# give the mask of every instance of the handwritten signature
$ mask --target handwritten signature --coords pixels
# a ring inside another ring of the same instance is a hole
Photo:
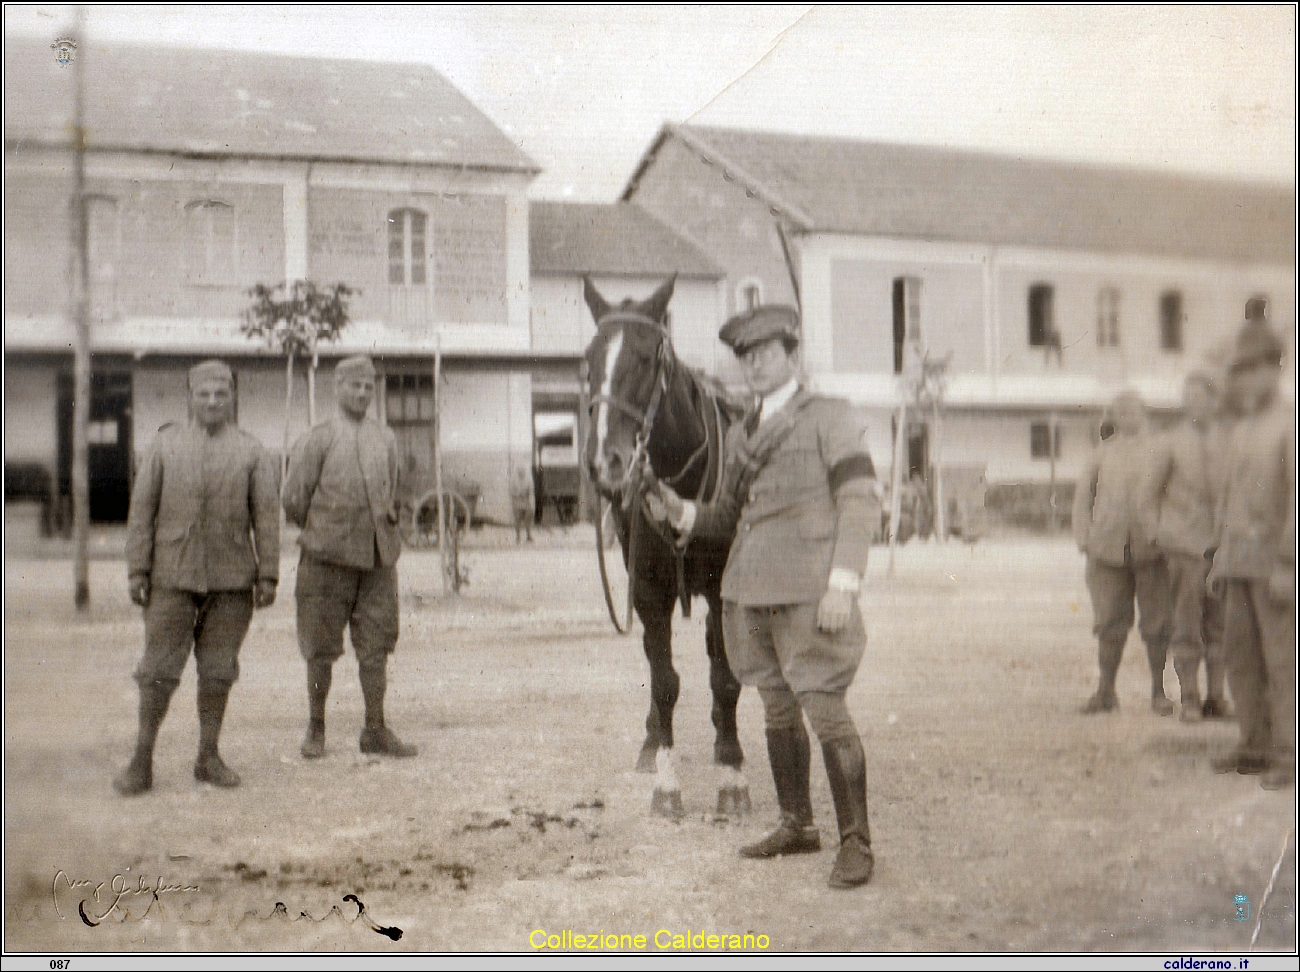
[[[151,882],[143,876],[137,876],[134,882],[126,875],[116,874],[109,880],[100,882],[74,878],[60,868],[52,880],[51,893],[55,911],[60,919],[65,918],[61,905],[61,897],[70,898],[80,894],[76,909],[81,921],[88,927],[96,927],[112,917],[118,923],[142,921],[157,909],[156,917],[187,924],[210,925],[216,913],[217,901],[213,901],[208,913],[201,921],[192,917],[193,901],[187,901],[181,909],[184,915],[170,914],[163,899],[163,895],[200,892],[199,885],[164,882],[161,876]],[[344,894],[341,900],[357,909],[355,915],[349,916],[335,903],[326,914],[318,918],[304,910],[291,918],[286,903],[277,901],[269,913],[263,916],[257,909],[249,909],[234,923],[236,928],[246,920],[304,920],[320,922],[333,918],[353,923],[361,921],[365,927],[396,942],[403,937],[403,930],[395,926],[386,926],[374,920],[367,912],[366,905],[355,893]],[[147,900],[142,912],[135,906]],[[88,912],[87,903],[95,902]]]

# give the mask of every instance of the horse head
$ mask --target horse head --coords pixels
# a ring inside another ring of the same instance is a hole
[[[584,297],[596,324],[596,334],[585,351],[584,371],[590,420],[584,459],[593,482],[602,493],[612,497],[624,493],[637,477],[662,395],[666,388],[673,359],[667,324],[667,307],[675,287],[675,275],[644,301],[625,300],[613,306],[599,293],[589,278],[584,278]]]

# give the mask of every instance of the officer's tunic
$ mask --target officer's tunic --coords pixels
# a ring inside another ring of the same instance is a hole
[[[341,414],[307,432],[293,448],[282,502],[289,521],[303,528],[299,540],[302,551],[295,590],[299,647],[305,659],[333,660],[343,654],[343,628],[350,626],[353,647],[360,662],[378,662],[394,650],[399,632],[396,563],[401,551],[397,509],[399,461],[396,439],[390,429],[366,417],[359,422]]]
[[[866,448],[864,427],[846,401],[811,394],[802,387],[783,407],[755,427],[754,417],[729,429],[727,443],[727,477],[717,502],[698,507],[691,536],[734,536],[721,584],[726,652],[733,671],[742,684],[799,692],[843,692],[853,680],[867,640],[856,598],[848,627],[832,635],[817,629],[816,614],[834,567],[863,575],[870,545],[874,470]],[[763,452],[772,437],[782,437],[762,467],[754,469],[754,455]]]
[[[200,679],[233,683],[238,675],[237,656],[253,612],[252,588],[257,581],[277,581],[279,564],[278,465],[256,438],[227,423],[213,434],[195,422],[164,426],[149,447],[136,475],[128,517],[126,551],[129,578],[148,578],[151,596],[144,613],[147,650],[135,674],[138,681],[178,681],[193,643]]]

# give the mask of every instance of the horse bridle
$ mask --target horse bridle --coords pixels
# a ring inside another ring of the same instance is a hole
[[[628,416],[639,423],[632,459],[612,492],[622,495],[624,510],[630,509],[638,490],[641,468],[645,461],[648,441],[664,395],[666,391],[673,360],[667,327],[643,315],[627,312],[614,312],[598,321],[598,329],[619,324],[653,328],[658,333],[659,339],[656,351],[655,377],[650,399],[644,410],[614,395],[596,395],[590,398],[587,404],[589,422],[594,421],[594,412],[602,403]]]

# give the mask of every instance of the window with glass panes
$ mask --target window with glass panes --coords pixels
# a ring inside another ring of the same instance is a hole
[[[388,280],[391,285],[422,286],[427,285],[428,265],[427,236],[427,216],[419,210],[405,208],[392,210],[388,215]]]
[[[431,374],[388,374],[385,380],[385,410],[388,425],[432,423],[434,419],[434,382]]]

